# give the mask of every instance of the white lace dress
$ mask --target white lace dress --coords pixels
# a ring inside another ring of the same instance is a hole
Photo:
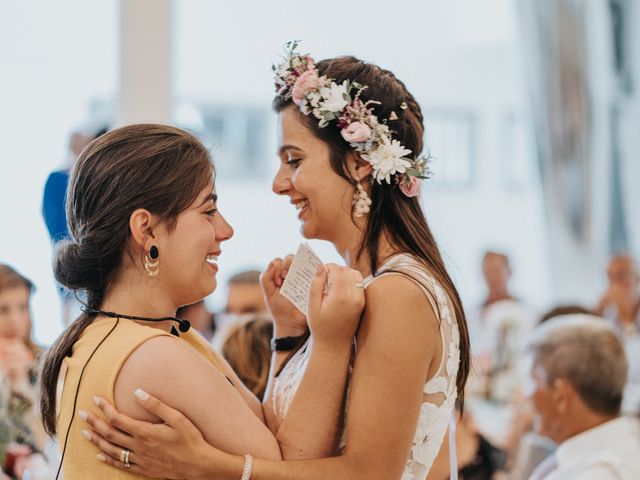
[[[379,269],[376,276],[370,276],[365,279],[365,288],[382,275],[402,275],[409,278],[419,285],[432,307],[439,322],[443,356],[437,372],[424,386],[423,400],[411,450],[401,480],[425,480],[427,475],[440,448],[453,414],[457,394],[456,383],[460,355],[459,346],[459,334],[455,314],[445,291],[422,264],[409,255],[401,254],[391,258]],[[301,381],[309,360],[311,340],[310,338],[305,345],[293,356],[275,381],[273,392],[273,403],[276,416],[280,422],[286,415]]]

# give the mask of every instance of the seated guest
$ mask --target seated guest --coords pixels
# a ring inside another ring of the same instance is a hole
[[[34,344],[31,338],[30,297],[34,287],[31,281],[7,265],[0,264],[0,471],[22,479],[22,471],[26,468],[34,469],[37,464],[40,471],[45,463],[41,453],[45,448],[46,438],[35,408],[37,393],[37,359],[42,350]]]
[[[260,272],[256,270],[251,270],[238,273],[230,278],[227,284],[227,295],[225,311],[230,314],[234,314],[239,315],[247,313],[259,313],[266,312],[267,310],[260,284]]]
[[[640,422],[637,418],[620,416],[622,397],[627,375],[627,362],[623,346],[616,333],[608,324],[595,317],[584,315],[576,315],[547,321],[535,330],[530,345],[533,354],[531,396],[536,416],[536,422],[539,433],[548,437],[558,445],[556,452],[541,463],[531,475],[530,480],[601,479],[631,480],[640,478]]]
[[[509,458],[510,470],[510,476],[514,479],[521,479],[528,478],[537,465],[549,455],[555,451],[556,445],[549,439],[539,435],[533,431],[534,410],[530,399],[523,396],[513,406],[514,412],[509,431],[506,438],[505,448]],[[543,314],[538,323],[539,324],[561,317],[571,318],[577,314],[592,315],[591,311],[580,305],[574,304],[558,305]]]
[[[249,318],[255,313],[264,314],[268,313],[260,282],[260,276],[261,272],[257,270],[250,270],[237,273],[228,280],[227,285],[226,305],[224,311],[215,314],[215,333],[210,341],[213,346],[217,351],[222,352],[222,346],[232,329],[241,324]]]
[[[273,335],[273,323],[271,317],[266,314],[247,314],[242,320],[229,329],[221,349],[222,354],[243,382],[258,398],[262,399],[267,383],[272,353],[270,347],[270,341]]]

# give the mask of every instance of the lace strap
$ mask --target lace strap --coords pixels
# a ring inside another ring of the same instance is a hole
[[[383,276],[392,274],[401,275],[407,278],[417,285],[423,292],[427,298],[434,312],[439,324],[440,322],[440,310],[433,291],[425,280],[416,278],[415,274],[409,273],[407,268],[403,269],[398,269],[403,265],[397,265],[382,272],[371,280],[367,286],[377,279]],[[423,272],[416,273],[424,275]]]

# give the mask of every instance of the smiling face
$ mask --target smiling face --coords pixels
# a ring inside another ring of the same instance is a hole
[[[287,195],[298,211],[298,217],[301,222],[301,232],[305,238],[325,239],[335,243],[341,234],[354,228],[351,214],[354,188],[348,181],[335,173],[331,167],[329,147],[319,139],[303,124],[301,115],[293,105],[279,113],[278,151],[280,158],[280,167],[273,181],[273,191],[280,195]]]
[[[161,272],[157,278],[165,291],[173,300],[176,305],[192,304],[210,294],[217,286],[216,274],[218,270],[217,259],[221,252],[221,243],[233,236],[233,229],[217,209],[217,197],[211,185],[200,192],[196,200],[177,217],[175,228],[169,231],[165,225],[159,229],[155,240],[150,238],[145,246],[147,252],[152,244],[158,245]]]

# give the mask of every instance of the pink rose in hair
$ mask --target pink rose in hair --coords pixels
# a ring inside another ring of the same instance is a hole
[[[312,57],[311,56],[307,56],[306,58],[307,62],[307,70],[310,71],[315,70],[315,63]]]
[[[318,76],[316,70],[307,70],[298,77],[293,86],[292,91],[292,99],[295,104],[299,105],[307,94],[314,90],[318,85]]]
[[[409,197],[415,197],[420,194],[421,186],[421,182],[419,178],[411,176],[408,181],[402,180],[399,185],[399,187],[403,194]]]
[[[366,142],[371,136],[371,129],[365,124],[361,122],[353,122],[345,128],[341,130],[341,135],[347,142],[352,143],[359,143]]]

